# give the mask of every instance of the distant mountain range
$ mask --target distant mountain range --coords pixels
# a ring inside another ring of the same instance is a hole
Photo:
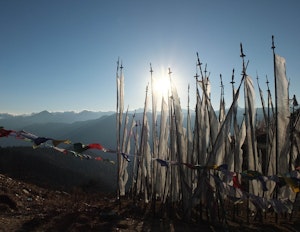
[[[110,131],[115,134],[115,117],[113,112],[94,112],[86,111],[79,113],[70,112],[60,113],[50,113],[47,111],[42,111],[42,112],[35,114],[23,116],[14,116],[6,114],[0,114],[0,125],[7,129],[17,130],[24,130],[41,137],[51,137],[55,139],[69,139],[72,141],[86,143],[99,141],[103,138],[108,141],[107,137],[111,137]],[[27,142],[17,140],[17,139],[8,137],[8,138],[0,138],[0,146],[5,146],[32,145]]]
[[[0,114],[0,126],[2,126],[6,129],[19,130],[24,130],[41,137],[51,137],[55,139],[69,139],[73,142],[92,143],[99,143],[109,148],[115,148],[116,144],[116,117],[115,112],[110,111],[108,112],[103,112],[83,111],[78,113],[72,112],[57,112],[51,113],[47,111],[41,111],[43,112],[27,115],[15,116],[5,113]],[[4,147],[11,146],[31,146],[30,143],[18,140],[17,139],[8,137],[9,138],[0,138],[0,146]],[[142,110],[137,110],[135,113],[135,120],[138,122],[142,122]],[[238,120],[241,121],[244,113],[244,109],[238,109]],[[262,118],[262,109],[258,109],[257,114],[258,118]],[[186,119],[187,111],[183,109],[184,119],[184,125],[186,125]],[[152,122],[150,112],[148,112],[150,127]],[[194,112],[192,110],[192,121],[194,121]],[[131,118],[134,112],[129,112]],[[216,112],[216,113],[218,117],[218,112]]]
[[[19,115],[15,116],[7,113],[0,113],[0,122],[8,126],[18,127],[21,126],[26,126],[31,124],[40,123],[72,123],[78,121],[83,121],[95,119],[99,118],[106,115],[110,115],[115,113],[111,111],[105,112],[98,111],[100,112],[86,111],[82,111],[78,113],[74,112],[75,111],[61,112],[55,112],[51,113],[45,110],[38,113],[34,113],[27,115]]]

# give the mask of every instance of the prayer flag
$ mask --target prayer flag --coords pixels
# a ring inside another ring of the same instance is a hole
[[[7,130],[2,127],[0,127],[0,137],[8,137],[6,136],[11,135],[9,134],[14,131],[10,130]]]
[[[121,154],[125,160],[128,160],[126,161],[130,162],[129,155],[125,153],[121,153]]]
[[[103,149],[102,145],[101,145],[97,143],[95,143],[87,145],[88,149],[94,149],[103,150]]]
[[[160,166],[163,166],[168,167],[169,165],[167,161],[157,158],[156,157],[156,161],[162,165]]]

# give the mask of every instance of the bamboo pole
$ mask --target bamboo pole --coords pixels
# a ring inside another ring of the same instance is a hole
[[[273,53],[274,75],[275,93],[275,137],[276,135],[275,140],[275,171],[277,176],[278,174],[278,155],[279,151],[278,144],[278,132],[279,134],[278,127],[278,103],[277,88],[277,84],[276,69],[275,52],[274,37],[272,34],[272,48],[271,46]],[[278,185],[276,185],[275,190],[275,199],[278,199],[278,194],[279,188],[278,190]],[[278,215],[279,214],[275,213],[275,222],[278,223]]]
[[[117,85],[117,95],[116,112],[116,129],[117,147],[117,200],[121,199],[120,198],[119,180],[120,161],[120,123],[119,125],[120,118],[119,111],[120,105],[119,107],[120,89],[120,85],[119,68],[119,60],[118,58],[117,65],[116,77]]]

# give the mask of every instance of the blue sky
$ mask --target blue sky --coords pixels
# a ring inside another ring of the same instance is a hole
[[[298,69],[300,65],[300,32],[298,22],[300,22],[300,0],[276,0],[268,1],[256,0],[248,1],[240,0],[222,1],[210,0],[166,1],[150,0],[50,0],[0,0],[0,81],[1,85],[0,98],[0,112],[19,114],[38,112],[45,110],[53,112],[60,111],[80,111],[84,110],[99,111],[116,110],[116,63],[119,57],[124,66],[125,84],[125,106],[132,110],[143,107],[146,86],[150,79],[149,67],[151,62],[155,78],[167,74],[169,66],[173,72],[172,76],[177,86],[183,109],[187,107],[187,87],[191,85],[191,103],[193,108],[195,96],[196,53],[197,51],[203,64],[207,64],[212,86],[212,101],[217,109],[220,96],[220,86],[219,75],[222,74],[225,87],[226,106],[229,107],[232,98],[230,81],[233,67],[236,74],[236,82],[239,82],[242,65],[240,54],[240,43],[243,42],[244,52],[249,63],[247,72],[255,81],[258,73],[262,89],[266,92],[266,74],[273,88],[273,65],[271,45],[271,35],[275,36],[276,53],[286,58],[287,75],[291,82],[290,93],[298,95],[299,81]]]

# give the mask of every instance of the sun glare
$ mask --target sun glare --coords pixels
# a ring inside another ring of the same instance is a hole
[[[158,97],[161,96],[166,98],[168,96],[170,89],[170,85],[169,78],[166,76],[162,75],[159,77],[154,79],[153,84],[153,88],[154,92]]]

